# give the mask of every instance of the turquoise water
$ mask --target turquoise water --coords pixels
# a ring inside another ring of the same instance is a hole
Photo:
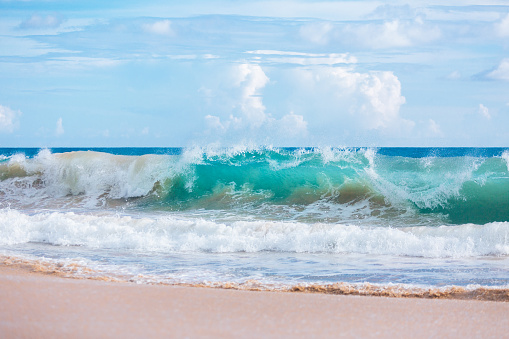
[[[182,282],[223,281],[243,282],[252,279],[277,284],[344,282],[435,286],[458,285],[506,286],[509,281],[509,149],[497,148],[267,148],[245,148],[217,149],[206,148],[11,149],[0,149],[0,248],[5,254],[45,260],[79,260],[86,265],[115,274],[142,275]]]

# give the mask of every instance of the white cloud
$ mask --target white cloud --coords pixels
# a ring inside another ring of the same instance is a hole
[[[141,132],[142,135],[148,135],[149,133],[149,127],[144,127]]]
[[[193,54],[186,54],[182,55],[167,55],[168,58],[174,60],[193,60],[197,59],[197,55]]]
[[[211,115],[206,115],[205,118],[205,122],[207,129],[208,130],[212,130],[218,132],[223,132],[227,129],[226,128],[219,117]]]
[[[266,108],[263,103],[263,98],[260,92],[266,85],[270,81],[263,70],[260,65],[252,64],[242,64],[234,67],[232,74],[232,86],[240,90],[238,97],[234,99],[236,103],[235,107],[238,115],[231,114],[228,119],[222,121],[218,116],[210,115],[205,116],[205,123],[209,132],[224,133],[231,131],[236,133],[245,131],[248,134],[253,132],[257,133],[260,131],[268,132],[284,138],[291,138],[307,135],[307,123],[302,115],[297,115],[292,112],[284,116],[279,120],[274,118],[265,112]]]
[[[201,56],[205,59],[216,59],[220,58],[220,56],[212,54],[205,54]]]
[[[501,19],[501,20],[496,23],[495,24],[495,30],[500,37],[509,37],[509,14],[508,14],[502,18]]]
[[[335,26],[329,22],[321,23],[312,23],[302,26],[299,31],[300,36],[305,40],[318,45],[325,45],[337,41],[344,42],[356,45],[377,49],[396,47],[407,47],[434,41],[440,38],[442,33],[438,26],[425,21],[423,16],[414,16],[414,13],[403,5],[402,9],[409,12],[404,15],[400,13],[382,22],[361,22]],[[411,16],[407,19],[401,18],[400,17]]]
[[[24,29],[36,29],[57,28],[62,24],[64,20],[61,16],[56,14],[43,16],[38,14],[34,14],[29,18],[20,23],[19,28]]]
[[[53,66],[59,69],[64,68],[71,68],[75,69],[79,68],[102,67],[111,67],[119,65],[122,61],[111,59],[104,58],[82,57],[77,57],[71,56],[67,57],[56,57],[43,63],[51,67]]]
[[[245,53],[257,55],[254,58],[256,62],[271,63],[282,63],[302,65],[304,66],[311,65],[324,65],[347,64],[357,63],[357,59],[353,56],[347,53],[305,53],[288,51],[266,50],[258,50],[254,51],[249,51]]]
[[[273,63],[281,63],[294,64],[306,66],[311,65],[330,65],[350,63],[344,57],[331,55],[327,57],[303,58],[288,57],[278,58],[267,58],[262,61]]]
[[[271,82],[259,64],[243,64],[234,67],[230,77],[230,86],[223,91],[216,89],[214,100],[231,103],[223,107],[231,107],[231,113],[224,118],[215,114],[206,115],[204,119],[208,135],[222,135],[232,137],[254,137],[264,140],[274,140],[283,143],[288,140],[302,140],[309,136],[309,131],[327,129],[345,131],[367,135],[374,133],[389,133],[393,135],[407,135],[413,130],[415,123],[402,117],[399,110],[405,102],[405,97],[401,93],[401,82],[391,71],[356,72],[352,67],[320,66],[297,67],[274,73],[275,80]],[[285,96],[277,99],[278,111],[267,114],[262,91],[270,81],[272,91],[278,91],[277,86],[288,86],[285,90]],[[286,109],[292,113],[282,114],[277,118],[272,115]],[[313,115],[313,121],[309,122],[304,118]],[[439,131],[438,124],[430,125]]]
[[[236,15],[256,17],[291,18],[316,18],[326,20],[357,20],[368,14],[372,11],[379,5],[379,1],[336,1],[324,0],[305,2],[307,1],[271,0],[263,0],[259,1],[228,1],[219,6],[217,2],[213,1],[209,1],[201,2],[199,6],[192,2],[187,6],[156,6],[157,14],[150,10],[152,6],[144,6],[143,13],[153,16],[189,16],[219,14],[220,15]]]
[[[241,64],[233,67],[231,72],[232,90],[235,89],[239,90],[238,97],[233,99],[236,103],[236,108],[241,116],[231,115],[228,120],[221,122],[221,118],[210,115],[206,115],[205,119],[207,126],[218,131],[225,131],[231,128],[236,129],[246,128],[251,129],[256,129],[266,122],[267,118],[260,91],[270,80],[263,71],[260,65],[253,64]]]
[[[396,76],[391,72],[372,72],[367,74],[354,73],[354,78],[358,81],[357,85],[361,94],[365,97],[366,101],[360,108],[360,112],[367,118],[366,122],[369,129],[385,128],[399,119],[399,110],[401,105],[405,103],[405,98],[401,94],[401,84]]]
[[[328,54],[305,53],[303,52],[288,51],[270,50],[254,50],[252,51],[247,51],[246,53],[250,54],[267,55],[274,55],[295,56],[312,56],[310,57],[317,56],[324,56]]]
[[[333,28],[332,24],[328,22],[322,23],[313,23],[307,24],[301,27],[299,31],[300,36],[304,39],[318,45],[324,45],[328,43],[330,39],[330,34]]]
[[[347,64],[353,64],[357,62],[357,58],[347,53],[306,53],[286,51],[266,50],[258,50],[254,51],[248,51],[247,53],[256,55],[255,59],[257,62],[284,63],[307,66],[308,65],[324,65]]]
[[[55,133],[58,137],[59,136],[65,133],[64,132],[64,131],[62,119],[61,117],[57,120]]]
[[[353,43],[371,48],[378,49],[397,47],[406,47],[431,42],[440,38],[442,34],[440,30],[437,26],[430,26],[421,18],[419,17],[414,20],[398,20],[386,21],[381,24],[372,24],[350,25],[345,29],[344,33],[351,38]]]
[[[18,37],[0,36],[0,56],[12,56],[31,57],[38,56],[50,53],[69,53],[70,51],[54,48],[48,44],[37,42],[29,38],[22,37]]]
[[[457,80],[462,78],[460,77],[462,77],[460,72],[458,71],[454,71],[452,72],[446,76],[446,79],[453,80]]]
[[[17,126],[18,124],[18,119],[19,117],[22,113],[19,111],[15,111],[11,109],[8,107],[0,105],[0,132],[11,133],[12,133]]]
[[[242,64],[234,68],[234,75],[235,73],[234,85],[241,88],[241,96],[239,106],[243,117],[242,122],[254,128],[258,127],[265,122],[267,117],[265,113],[265,106],[263,105],[262,98],[259,91],[269,82],[269,78],[265,74],[259,65],[247,64]]]
[[[353,80],[358,82],[353,86],[357,86],[359,91],[366,101],[362,105],[361,103],[359,112],[365,117],[365,126],[370,129],[388,128],[395,124],[402,124],[406,127],[413,127],[413,122],[399,118],[399,109],[405,102],[405,97],[401,95],[401,84],[396,76],[391,72],[371,72],[366,74],[352,73],[350,82]]]
[[[482,116],[489,120],[490,118],[491,120],[491,114],[490,116],[489,109],[487,107],[482,104],[480,104],[478,108],[478,113]]]
[[[371,18],[386,19],[400,18],[398,19],[409,18],[414,18],[422,12],[418,9],[414,8],[407,4],[403,5],[395,5],[385,4],[377,7],[372,13],[367,16]]]
[[[504,59],[503,59],[496,69],[488,73],[486,77],[499,80],[509,80],[509,59],[508,58]]]
[[[443,136],[443,134],[441,130],[440,125],[432,119],[429,119],[428,124],[428,129],[431,135],[434,135]]]
[[[286,137],[305,136],[308,134],[308,129],[307,131],[308,123],[304,119],[303,115],[297,115],[292,112],[289,114],[285,115],[280,120],[276,122],[277,127],[282,135]]]
[[[401,84],[396,76],[391,72],[382,71],[363,73],[353,71],[353,69],[345,67],[337,67],[317,66],[304,69],[297,69],[293,70],[295,80],[300,83],[301,88],[299,93],[301,97],[308,96],[312,97],[311,101],[320,104],[326,102],[325,109],[345,118],[351,116],[355,124],[366,130],[385,129],[394,129],[401,128],[407,130],[414,126],[413,122],[400,118],[399,113],[401,105],[405,103],[405,99],[401,94]]]
[[[149,33],[160,35],[171,36],[175,35],[174,34],[174,32],[171,27],[171,21],[169,20],[160,20],[162,21],[158,21],[151,24],[146,24],[142,25],[143,30]]]

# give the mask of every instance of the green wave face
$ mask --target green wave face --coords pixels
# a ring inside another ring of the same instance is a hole
[[[461,157],[452,157],[450,158],[398,159],[388,158],[381,160],[380,170],[382,178],[376,183],[384,193],[386,197],[390,197],[391,193],[399,198],[414,204],[421,214],[442,214],[449,223],[456,224],[470,223],[481,224],[494,221],[509,221],[509,185],[508,162],[502,157],[487,158]],[[386,187],[391,187],[387,192]]]
[[[191,164],[185,171],[170,179],[166,185],[168,189],[167,202],[209,198],[214,195],[228,192],[232,194],[259,196],[262,201],[269,201],[273,203],[288,204],[310,203],[332,195],[338,195],[337,191],[348,181],[359,181],[359,174],[367,164],[362,164],[362,155],[355,154],[351,157],[355,160],[350,162],[343,160],[325,163],[315,154],[296,155],[271,152],[247,153],[229,158],[206,158],[201,164]]]
[[[345,213],[335,213],[339,210],[352,212],[348,219],[376,218],[385,219],[410,215],[423,221],[436,217],[443,222],[455,224],[464,223],[485,223],[493,221],[509,221],[509,178],[507,161],[501,157],[485,158],[474,157],[412,158],[378,155],[372,150],[349,151],[339,150],[330,153],[315,150],[306,152],[262,151],[244,153],[231,156],[205,156],[197,163],[192,163],[183,171],[165,182],[158,190],[163,198],[159,203],[171,209],[244,209],[256,213],[269,210],[268,206],[292,208],[304,215],[315,214],[318,221],[344,221]],[[280,212],[285,208],[273,209]]]

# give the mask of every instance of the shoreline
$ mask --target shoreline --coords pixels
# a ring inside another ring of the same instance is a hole
[[[265,285],[253,280],[242,283],[229,282],[205,283],[188,283],[165,281],[160,281],[146,277],[139,279],[141,277],[120,277],[100,271],[96,271],[88,267],[74,263],[65,265],[61,263],[41,260],[35,260],[11,256],[0,255],[0,266],[16,268],[32,273],[54,276],[62,278],[85,280],[95,280],[119,283],[131,283],[149,285],[174,286],[198,288],[226,289],[231,290],[291,293],[302,293],[349,296],[379,297],[422,299],[472,300],[479,301],[509,302],[509,288],[505,286],[500,288],[480,286],[468,287],[460,286],[430,287],[421,287],[397,284],[391,285],[379,285],[367,283],[361,284],[354,284],[343,282],[339,282],[327,284],[302,284],[282,286]]]
[[[257,292],[226,289],[110,282],[87,279],[67,279],[54,275],[35,272],[21,266],[7,266],[0,263],[0,332],[3,338],[28,337],[48,338],[69,337],[81,338],[96,337],[114,338],[161,337],[322,337],[415,337],[505,337],[509,330],[509,303],[471,300],[458,300],[374,297],[335,295],[317,293]]]

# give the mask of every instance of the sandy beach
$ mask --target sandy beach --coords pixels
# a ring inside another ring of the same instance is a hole
[[[368,337],[387,338],[410,337],[418,338],[439,337],[500,338],[509,336],[509,303],[465,300],[435,300],[331,295],[305,293],[259,292],[206,288],[119,283],[65,278],[33,272],[23,268],[1,265],[0,270],[0,332],[2,338],[174,338],[217,337],[225,338],[288,337]]]

